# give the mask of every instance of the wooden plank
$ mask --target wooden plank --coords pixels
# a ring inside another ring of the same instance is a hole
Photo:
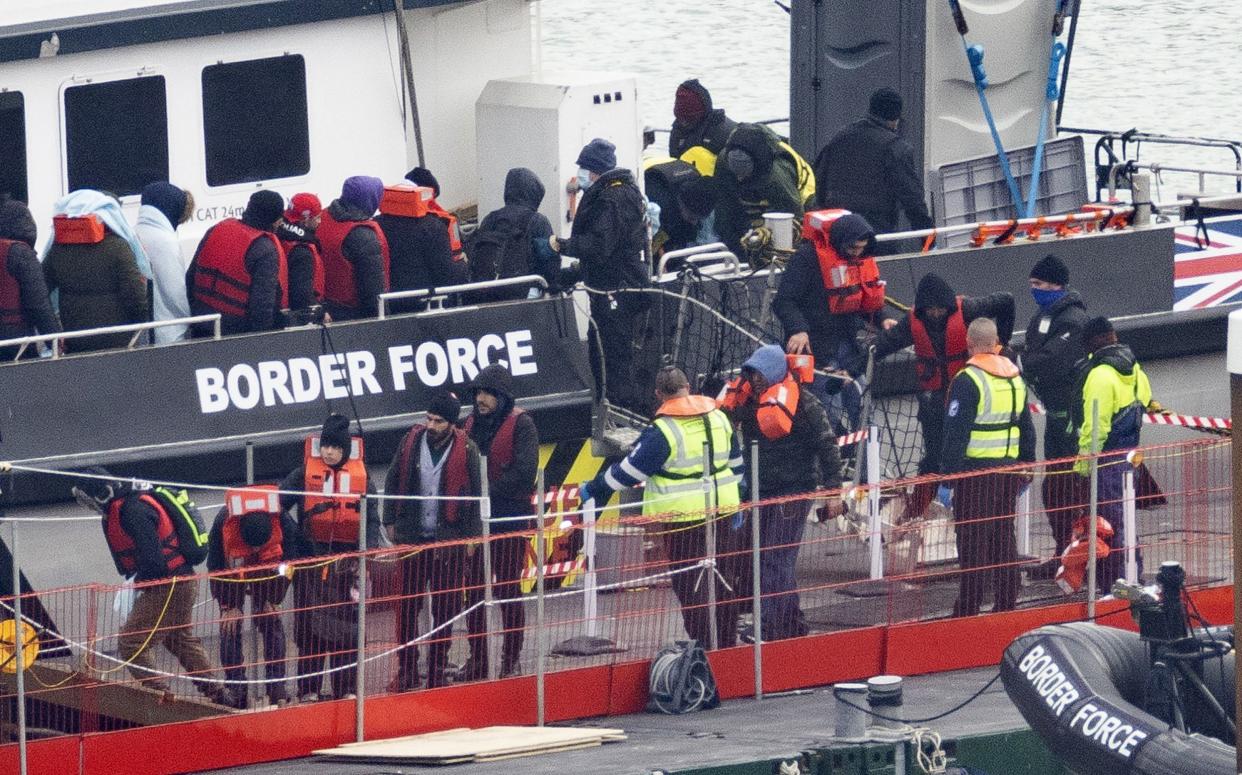
[[[348,744],[335,748],[315,751],[316,755],[328,756],[335,760],[375,760],[429,763],[479,759],[502,756],[530,755],[577,745],[598,745],[607,740],[624,739],[624,730],[605,728],[539,727],[496,726],[472,730],[456,730],[357,744]]]

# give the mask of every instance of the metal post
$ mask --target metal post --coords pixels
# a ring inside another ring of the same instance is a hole
[[[1096,565],[1098,553],[1097,531],[1098,527],[1098,469],[1099,463],[1097,454],[1098,449],[1099,407],[1098,399],[1093,399],[1092,406],[1091,445],[1090,449],[1089,474],[1090,481],[1088,555],[1087,578],[1087,615],[1089,619],[1094,619],[1096,606],[1097,581]]]
[[[752,618],[755,698],[759,700],[763,699],[762,626],[761,595],[761,539],[759,479],[759,454],[757,442],[752,440],[750,444],[750,496],[752,503],[751,509],[752,571]]]
[[[545,646],[545,569],[546,559],[545,536],[546,521],[545,514],[545,471],[541,467],[536,473],[536,504],[537,524],[535,538],[536,544],[536,683],[537,725],[541,727],[545,725],[545,677],[546,673]]]
[[[24,674],[25,670],[24,649],[25,637],[21,610],[20,589],[20,578],[18,536],[18,521],[10,521],[11,536],[10,545],[13,599],[13,611],[16,670],[17,713],[19,748],[19,775],[27,775],[28,770],[27,749],[27,733],[25,704],[26,700]]]
[[[700,576],[707,585],[707,606],[709,642],[709,649],[716,650],[719,646],[719,634],[716,621],[718,603],[716,586],[717,556],[715,524],[717,515],[713,513],[715,500],[713,496],[714,484],[712,473],[714,462],[710,453],[710,444],[705,442],[702,449],[703,471],[705,550],[708,565]]]
[[[1126,561],[1125,566],[1126,582],[1133,584],[1138,583],[1137,554],[1137,542],[1136,497],[1134,472],[1131,468],[1123,473],[1123,503]]]
[[[480,491],[481,495],[480,510],[483,543],[481,548],[484,592],[484,631],[483,635],[487,646],[487,656],[486,674],[489,681],[497,677],[494,668],[497,655],[493,638],[492,615],[494,593],[492,577],[493,572],[490,522],[492,515],[490,495],[490,484],[488,478],[488,460],[486,455],[480,455],[479,462]]]
[[[1019,557],[1026,557],[1031,555],[1031,488],[1029,484],[1022,489],[1016,504],[1017,520],[1017,549]]]
[[[1234,617],[1235,633],[1242,624],[1242,596],[1237,589],[1242,576],[1242,553],[1236,549],[1237,536],[1242,536],[1242,466],[1242,425],[1235,424],[1231,432],[1232,446],[1231,452],[1232,532],[1234,537],[1233,563]],[[1227,345],[1227,368],[1230,374],[1231,417],[1242,418],[1242,311],[1235,311],[1229,314]],[[1242,681],[1235,681],[1235,707],[1242,707]],[[1236,763],[1238,772],[1242,772],[1242,746],[1236,746]]]
[[[367,549],[367,497],[364,492],[359,499],[359,528],[356,584],[358,591],[357,626],[358,634],[355,697],[355,742],[365,742],[365,664],[367,581],[367,563],[365,553]]]
[[[249,670],[251,680],[258,680],[261,674],[259,666],[260,642],[257,623],[261,614],[258,595],[250,594],[250,611],[251,621],[250,636],[251,666]],[[253,441],[247,440],[244,447],[245,465],[245,485],[251,485],[255,484],[255,446]],[[243,599],[239,608],[239,613],[244,614],[245,600]]]
[[[882,579],[884,572],[883,562],[882,525],[880,507],[880,462],[879,435],[876,426],[872,425],[869,429],[867,444],[867,490],[869,523],[870,579],[875,580]]]
[[[594,500],[583,501],[584,542],[583,550],[586,556],[586,572],[584,578],[584,615],[587,636],[593,638],[597,635],[597,596],[596,557],[596,512]]]

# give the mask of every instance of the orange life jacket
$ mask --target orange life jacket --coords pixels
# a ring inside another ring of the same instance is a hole
[[[749,381],[740,376],[726,383],[716,398],[717,407],[727,412],[732,412],[738,410],[748,402],[752,395],[752,387]]]
[[[255,485],[226,491],[226,501],[227,515],[222,527],[223,552],[229,567],[238,568],[273,564],[283,559],[283,534],[278,489],[276,485]],[[271,535],[261,547],[254,547],[245,541],[241,534],[240,523],[243,516],[252,513],[264,513],[271,519]]]
[[[384,280],[383,287],[386,292],[390,286],[390,255],[388,243],[381,229],[373,220],[359,221],[339,221],[333,218],[330,210],[325,209],[316,232],[321,248],[325,274],[324,299],[348,307],[357,307],[359,302],[353,264],[344,256],[343,243],[355,227],[369,228],[375,233],[381,249]]]
[[[879,269],[874,257],[869,256],[853,259],[841,256],[832,245],[830,236],[833,224],[843,215],[848,214],[847,210],[822,210],[805,213],[802,234],[803,238],[811,240],[815,248],[824,287],[827,294],[830,314],[869,314],[879,311],[884,305],[885,283],[880,278]]]
[[[15,243],[11,240],[5,239],[0,239],[0,325],[12,327],[22,327],[25,319],[22,309],[20,287],[16,279],[9,273],[7,261],[11,248]]]
[[[454,261],[460,260],[464,258],[459,226],[455,215],[443,209],[433,197],[428,204],[428,210],[445,221],[450,243],[451,255]]]
[[[103,241],[106,234],[106,228],[99,216],[93,213],[88,213],[80,215],[72,216],[64,214],[53,216],[53,241],[57,244],[96,244]]]
[[[909,322],[916,359],[916,372],[920,390],[927,391],[937,391],[947,389],[950,382],[965,365],[968,355],[965,323],[962,310],[962,297],[958,296],[955,310],[950,313],[946,321],[944,353],[937,353],[925,326],[912,308],[909,314]]]
[[[1086,575],[1090,552],[1089,537],[1089,517],[1081,517],[1074,525],[1072,543],[1062,552],[1062,565],[1058,568],[1055,578],[1057,584],[1067,595],[1081,590]],[[1102,517],[1097,517],[1097,561],[1108,557],[1111,550],[1110,544],[1115,532],[1110,522]]]
[[[740,409],[753,397],[753,389],[750,382],[739,376],[724,385],[717,397],[717,408],[730,412]],[[809,354],[787,354],[788,378],[793,380],[796,385],[811,385],[814,380],[814,356]],[[767,396],[773,392],[770,388],[764,395]],[[794,409],[796,411],[797,398],[795,396]]]
[[[799,382],[793,374],[789,374],[779,383],[769,386],[759,398],[759,403],[756,413],[756,420],[760,431],[768,440],[776,440],[782,438],[790,433],[800,398],[800,389]]]
[[[306,438],[304,452],[304,491],[324,494],[304,496],[301,513],[303,528],[314,543],[352,547],[358,546],[359,525],[361,517],[360,497],[344,498],[339,495],[361,496],[366,492],[367,472],[363,460],[363,443],[361,437],[353,437],[349,459],[337,468],[329,467],[320,457],[319,435]]]
[[[124,577],[136,574],[138,570],[135,544],[132,538],[121,526],[120,516],[125,497],[119,497],[112,501],[103,517],[103,528],[108,546],[118,570]],[[149,494],[143,493],[138,496],[140,501],[153,509],[157,515],[156,532],[166,572],[170,575],[187,563],[180,551],[177,532],[170,516],[156,498]]]
[[[250,226],[237,219],[231,218],[222,221],[212,228],[194,259],[190,293],[192,297],[219,313],[234,316],[246,316],[252,279],[246,267],[246,254],[251,245],[258,239],[270,239],[275,247],[279,258],[278,279],[281,289],[280,304],[282,308],[288,307],[288,268],[284,248],[274,234]]]

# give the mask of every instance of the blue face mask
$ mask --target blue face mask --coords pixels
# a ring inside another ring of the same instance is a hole
[[[581,191],[585,192],[592,184],[591,175],[590,171],[584,168],[579,168],[577,172],[577,180]]]
[[[1033,297],[1038,306],[1042,308],[1046,308],[1058,301],[1067,294],[1067,290],[1063,289],[1057,290],[1048,290],[1032,288],[1031,291]]]

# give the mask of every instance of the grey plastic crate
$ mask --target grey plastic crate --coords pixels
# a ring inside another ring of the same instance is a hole
[[[931,174],[930,184],[935,221],[939,227],[1012,218],[1015,212],[998,157],[993,155],[943,165]],[[1075,134],[1046,142],[1036,206],[1036,215],[1060,214],[1076,210],[1089,201],[1083,139]],[[1024,197],[1029,187],[1033,168],[1035,148],[1031,146],[1008,151],[1012,172]],[[968,233],[944,238],[941,244],[958,247],[970,241]],[[1025,202],[1019,204],[1019,210],[1025,210]]]

